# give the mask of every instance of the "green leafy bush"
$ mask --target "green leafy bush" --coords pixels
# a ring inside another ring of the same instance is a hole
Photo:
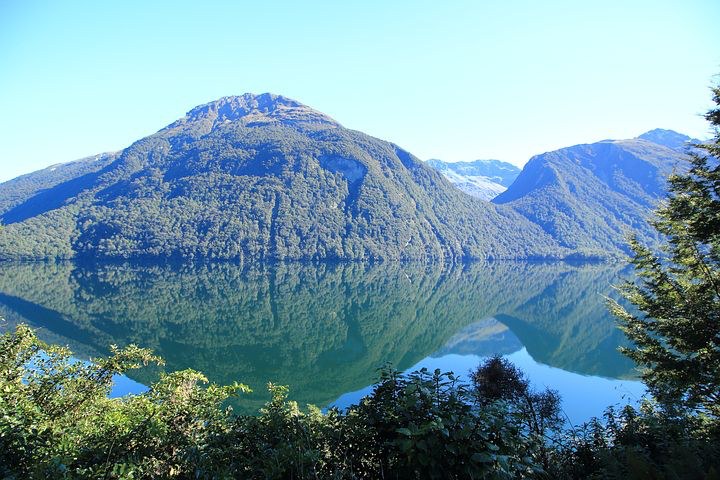
[[[69,350],[44,344],[23,324],[0,338],[0,475],[9,478],[518,478],[542,472],[537,460],[541,448],[536,436],[529,433],[521,416],[501,402],[481,405],[471,387],[461,383],[452,373],[420,371],[405,376],[389,368],[382,369],[380,381],[370,395],[344,412],[332,409],[324,413],[312,406],[302,411],[295,402],[287,400],[287,387],[269,385],[272,398],[257,416],[235,415],[222,404],[228,397],[249,390],[244,385],[204,386],[207,381],[198,371],[186,370],[165,375],[144,394],[108,399],[113,376],[144,364],[161,362],[147,350],[133,346],[114,350],[110,357],[87,363],[72,360]]]
[[[222,402],[229,396],[246,389],[243,385],[199,387],[208,380],[204,376],[191,370],[176,372],[165,376],[145,394],[108,399],[113,376],[144,364],[162,361],[147,350],[132,346],[113,350],[111,357],[95,359],[92,363],[74,361],[67,349],[45,344],[37,339],[33,331],[21,324],[14,332],[5,334],[0,341],[0,474],[5,478],[108,478],[171,477],[182,472],[190,472],[194,475],[213,469],[207,464],[209,439],[219,434],[229,413],[221,409]]]

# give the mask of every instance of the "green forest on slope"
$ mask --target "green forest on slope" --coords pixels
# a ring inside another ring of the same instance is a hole
[[[453,188],[441,175],[398,146],[345,128],[333,120],[297,102],[278,96],[266,94],[258,96],[227,97],[192,110],[186,117],[106,158],[113,160],[95,171],[78,170],[78,175],[58,183],[37,180],[38,189],[19,187],[33,184],[33,175],[0,184],[0,218],[4,226],[0,232],[0,259],[69,258],[117,258],[246,259],[431,260],[534,258],[558,258],[569,254],[553,238],[510,208],[472,199]]]
[[[493,199],[493,203],[510,206],[534,223],[540,226],[564,247],[589,254],[602,252],[629,253],[627,238],[631,233],[649,244],[657,245],[660,238],[657,232],[646,222],[667,192],[666,178],[673,171],[684,171],[688,165],[686,153],[690,137],[670,132],[664,136],[645,134],[635,139],[607,141],[570,147],[536,156],[531,159],[513,184],[504,192]],[[667,138],[670,134],[674,142],[668,143]],[[672,147],[656,142],[664,142]]]

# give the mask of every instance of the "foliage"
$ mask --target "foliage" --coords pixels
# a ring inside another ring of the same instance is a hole
[[[537,446],[521,427],[520,420],[500,405],[472,405],[468,391],[452,373],[442,374],[439,369],[431,373],[424,369],[404,377],[389,368],[382,372],[380,383],[374,388],[373,393],[348,412],[349,418],[363,426],[366,435],[359,435],[361,445],[369,441],[369,454],[374,450],[380,461],[379,468],[371,477],[410,478],[509,478],[530,473],[540,469],[533,456]]]
[[[611,309],[621,322],[621,327],[635,345],[623,351],[643,368],[642,375],[652,394],[665,408],[695,411],[720,420],[720,165],[718,159],[720,155],[720,87],[714,89],[714,99],[718,107],[707,114],[715,130],[715,138],[711,143],[696,145],[697,150],[691,153],[691,166],[687,173],[672,175],[669,180],[670,192],[668,200],[658,211],[653,226],[668,239],[661,254],[657,254],[636,240],[631,242],[635,255],[633,259],[639,278],[639,284],[627,282],[620,287],[621,292],[641,313],[630,311],[615,302],[611,302]]]
[[[563,423],[560,414],[560,398],[558,392],[549,388],[539,392],[531,388],[529,381],[522,372],[508,360],[497,355],[491,357],[472,372],[471,377],[478,400],[481,404],[486,405],[500,401],[507,402],[513,410],[517,411],[526,424],[528,431],[540,437],[544,437],[549,433],[558,432]]]
[[[556,443],[552,451],[549,472],[551,478],[564,479],[688,479],[707,480],[720,478],[720,430],[716,424],[709,423],[696,416],[678,416],[646,400],[639,410],[628,405],[618,412],[611,407],[607,409],[603,419],[596,419],[576,429],[565,432],[562,439]]]
[[[372,393],[343,412],[333,408],[324,413],[313,406],[303,410],[287,398],[287,387],[269,384],[271,399],[257,415],[233,415],[222,403],[230,396],[248,389],[239,383],[228,387],[203,386],[206,377],[190,369],[165,375],[144,394],[107,399],[112,376],[143,363],[161,361],[142,348],[115,349],[112,356],[88,364],[71,359],[69,350],[40,343],[33,331],[22,325],[0,338],[0,475],[4,478],[141,478],[358,479],[393,478],[397,479],[472,478],[499,479],[536,478],[716,478],[720,442],[720,429],[698,417],[679,417],[645,404],[639,413],[630,407],[616,414],[611,408],[605,418],[564,433],[558,429],[558,397],[532,391],[522,373],[503,359],[491,358],[477,368],[471,384],[462,383],[451,373],[422,370],[405,375],[385,366]]]
[[[206,382],[204,376],[191,370],[176,372],[163,377],[147,394],[116,399],[108,399],[113,376],[147,363],[161,361],[147,350],[132,346],[114,350],[110,357],[94,359],[90,364],[72,360],[67,349],[41,343],[30,329],[21,325],[13,332],[0,337],[0,473],[3,478],[152,478],[175,476],[180,471],[202,473],[205,467],[206,452],[202,448],[218,431],[227,415],[219,406],[227,397],[247,387],[237,384],[227,387],[199,388],[198,383]]]
[[[548,447],[555,439],[560,432],[563,424],[560,414],[560,397],[557,391],[547,388],[542,391],[535,391],[530,385],[529,381],[522,372],[509,361],[496,354],[481,364],[472,372],[471,377],[474,393],[478,402],[485,406],[502,402],[521,422],[525,431],[535,438],[539,449],[539,456],[542,466],[546,471],[550,466],[550,455]]]
[[[419,371],[406,376],[386,367],[372,394],[343,413],[332,409],[325,414],[311,406],[305,412],[287,398],[287,388],[269,384],[272,398],[257,416],[234,416],[220,404],[231,395],[248,390],[242,385],[202,387],[205,377],[191,370],[167,374],[145,394],[107,399],[112,376],[143,363],[160,361],[146,350],[135,347],[114,350],[113,356],[88,364],[72,360],[68,350],[40,343],[31,329],[20,325],[14,332],[5,334],[0,342],[0,472],[6,478],[434,478],[516,478],[540,474],[538,438],[528,433],[521,418],[502,403],[480,404],[472,400],[476,397],[450,373]]]
[[[534,466],[527,453],[533,446],[514,422],[508,422],[504,412],[498,409],[477,410],[468,402],[465,389],[457,384],[453,374],[430,373],[424,370],[403,377],[390,368],[382,370],[381,378],[372,394],[343,414],[334,409],[323,415],[311,408],[307,413],[301,412],[295,403],[286,400],[287,389],[271,385],[273,398],[257,417],[238,417],[230,443],[234,474],[249,478],[510,478],[525,472],[531,472]]]

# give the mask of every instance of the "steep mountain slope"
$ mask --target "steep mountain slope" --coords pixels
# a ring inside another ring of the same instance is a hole
[[[52,165],[44,169],[12,179],[1,184],[0,205],[0,212],[6,212],[12,208],[24,203],[34,197],[36,203],[41,204],[44,198],[38,195],[44,191],[63,184],[68,197],[72,195],[71,190],[82,188],[95,173],[105,167],[118,157],[117,153],[105,153],[70,162]],[[38,205],[37,209],[44,209],[43,205]],[[54,193],[54,199],[61,196]]]
[[[465,162],[446,162],[435,159],[430,159],[425,163],[443,174],[446,178],[458,188],[469,195],[488,201],[505,191],[520,173],[520,169],[512,164],[498,160],[480,160]]]
[[[627,235],[634,232],[642,241],[651,243],[657,240],[655,232],[646,222],[659,201],[666,193],[666,176],[675,168],[685,168],[684,155],[680,151],[639,137],[631,140],[611,140],[565,148],[533,157],[510,187],[492,202],[510,206],[541,227],[566,247],[589,254],[621,253],[627,251]],[[645,138],[661,138],[649,132]]]
[[[337,259],[429,259],[554,257],[567,254],[550,236],[511,209],[470,198],[453,188],[441,175],[398,146],[343,127],[330,117],[283,96],[246,94],[222,99],[194,108],[186,116],[107,159],[98,171],[79,171],[80,175],[23,195],[23,201],[6,201],[0,215],[4,226],[0,233],[0,258],[88,257],[102,258]],[[9,182],[0,185],[0,200],[10,196]]]

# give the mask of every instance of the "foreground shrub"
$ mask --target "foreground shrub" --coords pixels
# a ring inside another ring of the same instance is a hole
[[[593,478],[641,479],[720,479],[720,428],[715,420],[701,415],[673,414],[646,400],[639,409],[628,406],[619,411],[612,408],[606,410],[603,420],[595,419],[576,430],[565,432],[565,441],[560,443],[553,452],[554,460],[551,477],[576,479]]]
[[[14,331],[0,337],[0,475],[4,478],[157,478],[180,475],[200,476],[216,467],[206,462],[211,438],[224,434],[228,413],[220,408],[221,404],[229,396],[246,389],[244,385],[199,387],[208,380],[199,373],[188,370],[165,375],[144,394],[108,399],[113,376],[144,364],[161,362],[148,351],[134,346],[113,350],[110,357],[87,363],[72,360],[67,349],[44,344],[24,325]]]
[[[113,350],[111,357],[87,363],[72,360],[69,350],[43,344],[29,328],[22,326],[0,338],[0,476],[14,478],[520,478],[541,472],[536,460],[540,445],[528,432],[520,415],[501,402],[483,405],[450,373],[421,371],[405,375],[386,367],[371,395],[342,413],[334,408],[324,413],[312,406],[303,411],[287,397],[287,387],[269,385],[272,398],[257,416],[235,416],[221,405],[229,396],[248,390],[244,385],[204,386],[208,379],[192,369],[165,375],[144,394],[108,399],[113,376],[145,364],[162,362],[148,351],[134,346]]]
[[[559,419],[559,398],[551,391],[535,392],[518,369],[499,357],[490,358],[476,369],[470,383],[462,383],[451,373],[424,370],[405,375],[385,367],[372,393],[344,411],[301,408],[288,398],[288,388],[270,384],[271,399],[257,416],[236,416],[222,404],[230,396],[249,390],[241,384],[224,387],[209,384],[202,374],[189,370],[164,375],[143,394],[108,399],[113,376],[144,364],[161,362],[148,351],[134,346],[115,350],[110,357],[88,363],[73,361],[68,350],[41,343],[30,328],[23,326],[0,337],[0,477],[13,479],[98,478],[134,478],[362,479],[679,478],[717,479],[720,437],[715,417],[674,413],[646,404],[638,411],[629,407],[618,413],[609,409],[603,422],[597,419],[576,430],[562,431]]]

